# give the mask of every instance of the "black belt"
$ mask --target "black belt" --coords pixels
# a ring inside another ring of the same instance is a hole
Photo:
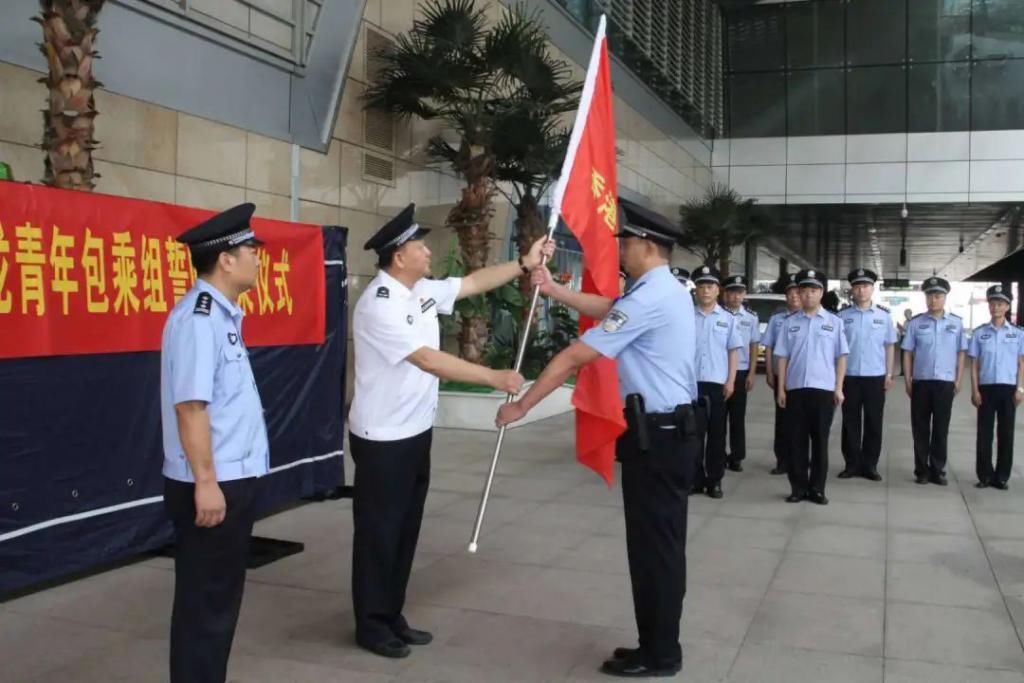
[[[677,426],[677,418],[675,413],[647,413],[645,416],[648,426],[660,428],[665,427],[673,427]]]

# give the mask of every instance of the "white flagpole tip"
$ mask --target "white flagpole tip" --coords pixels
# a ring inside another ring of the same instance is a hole
[[[471,542],[468,547],[468,552],[472,554],[474,554],[477,552],[478,546],[476,542]]]

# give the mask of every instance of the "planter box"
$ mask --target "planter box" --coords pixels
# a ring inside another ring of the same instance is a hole
[[[497,392],[481,393],[454,391],[440,391],[438,408],[434,424],[437,428],[459,429],[497,432],[494,422],[498,409],[506,401],[506,394]],[[564,385],[555,390],[531,411],[526,418],[510,427],[514,428],[561,414],[572,410],[571,399],[574,386]]]

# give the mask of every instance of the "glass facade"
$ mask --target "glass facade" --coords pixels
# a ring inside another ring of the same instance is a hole
[[[726,14],[726,81],[728,134],[732,137],[777,136],[1024,129],[1024,63],[1024,0],[808,0],[747,8]]]

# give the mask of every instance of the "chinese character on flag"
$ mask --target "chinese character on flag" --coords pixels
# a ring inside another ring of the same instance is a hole
[[[615,133],[610,68],[605,30],[606,20],[602,15],[586,77],[580,105],[562,172],[561,195],[556,191],[556,208],[581,245],[583,252],[583,291],[614,299],[619,295],[619,254],[616,238],[618,213],[615,194],[617,189]],[[579,370],[572,402],[576,409],[576,449],[579,462],[593,469],[610,484],[614,475],[615,442],[625,428],[615,360],[601,357]],[[599,322],[580,316],[580,334]]]

